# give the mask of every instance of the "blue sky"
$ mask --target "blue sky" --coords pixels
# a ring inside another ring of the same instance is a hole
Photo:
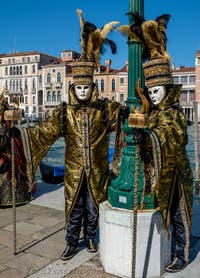
[[[59,57],[62,50],[72,49],[80,53],[79,32],[80,28],[79,21],[76,11],[77,8],[82,9],[84,17],[87,21],[94,23],[97,27],[101,27],[105,24],[111,21],[120,21],[120,24],[128,24],[128,16],[124,15],[128,12],[129,6],[129,0],[30,0],[1,0],[0,31],[0,53],[4,53],[8,54],[12,51],[38,51],[47,54]],[[144,0],[145,10],[145,19],[154,19],[158,16],[164,13],[169,13],[171,16],[167,29],[168,45],[168,51],[175,65],[194,66],[195,62],[195,54],[200,48],[200,0]],[[104,60],[108,58],[112,60],[112,67],[118,69],[124,66],[125,62],[128,58],[128,54],[127,39],[117,32],[110,34],[109,38],[115,41],[117,45],[117,54],[112,55],[109,48],[106,48],[106,52],[102,57],[101,63],[104,64]]]

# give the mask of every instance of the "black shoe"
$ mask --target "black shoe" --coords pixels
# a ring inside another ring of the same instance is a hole
[[[95,240],[89,239],[87,241],[87,251],[89,252],[93,252],[91,253],[97,252],[98,248],[94,241]]]
[[[178,257],[175,257],[173,261],[169,263],[165,269],[166,272],[170,272],[170,273],[174,272],[178,272],[182,270],[186,267],[187,263],[186,261]]]
[[[65,249],[60,258],[62,260],[68,260],[72,258],[78,251],[78,247],[70,246],[72,245],[67,245]]]

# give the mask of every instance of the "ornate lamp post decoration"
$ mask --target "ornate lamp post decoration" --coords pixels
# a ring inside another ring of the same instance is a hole
[[[114,179],[112,180],[111,185],[108,190],[108,199],[111,205],[116,207],[128,209],[133,209],[135,206],[135,201],[136,197],[139,207],[143,202],[142,209],[147,209],[154,208],[154,198],[151,194],[144,196],[143,192],[144,186],[144,178],[141,161],[139,155],[137,148],[139,148],[132,140],[134,129],[129,123],[131,121],[125,121],[124,129],[127,135],[126,140],[126,147],[123,149],[119,175]],[[133,106],[138,107],[142,104],[136,92],[136,85],[139,78],[143,81],[144,80],[143,75],[142,62],[143,64],[142,55],[142,48],[140,43],[133,39],[132,40],[129,36],[128,41],[128,95],[127,104],[131,110]],[[130,0],[129,5],[129,13],[137,13],[141,16],[144,16],[144,0]],[[129,16],[129,24],[131,25],[133,20],[131,16]],[[136,178],[137,180],[137,187],[136,184]]]

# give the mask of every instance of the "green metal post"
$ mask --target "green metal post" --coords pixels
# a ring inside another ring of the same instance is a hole
[[[128,121],[126,121],[124,125],[124,129],[127,135],[126,138],[126,147],[122,150],[122,155],[119,174],[116,178],[112,180],[111,185],[108,189],[108,200],[112,206],[122,208],[129,209],[133,209],[134,203],[134,174],[136,166],[136,146],[133,142],[132,138],[134,129],[128,125]],[[136,107],[140,106],[141,103],[139,98],[137,97],[135,89],[138,78],[142,79],[142,85],[144,82],[142,64],[142,51],[141,46],[139,43],[129,39],[128,44],[128,95],[127,104],[130,108],[134,105]],[[141,160],[137,161],[139,167],[138,184],[138,205],[140,206],[143,196],[144,181],[144,177],[142,169]],[[129,7],[129,12],[138,13],[143,16],[144,14],[144,0],[130,0]],[[143,204],[144,204],[143,209],[150,209],[154,207],[154,201],[152,200],[152,196],[149,195],[144,197]],[[129,24],[132,24],[130,16]]]

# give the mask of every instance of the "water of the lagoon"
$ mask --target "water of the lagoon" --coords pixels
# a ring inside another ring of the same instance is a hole
[[[51,148],[48,152],[44,159],[44,161],[48,164],[56,166],[57,165],[64,165],[64,157],[65,149],[64,138],[60,138]],[[194,180],[196,179],[195,174],[195,160],[194,141],[194,125],[190,125],[192,126],[188,126],[188,138],[187,153],[189,157],[190,161],[194,176]],[[113,145],[113,141],[114,135],[113,133],[111,136],[111,145]],[[200,134],[200,124],[198,127]],[[37,175],[37,178],[39,178],[39,175]],[[200,144],[200,139],[199,141],[199,146]]]

